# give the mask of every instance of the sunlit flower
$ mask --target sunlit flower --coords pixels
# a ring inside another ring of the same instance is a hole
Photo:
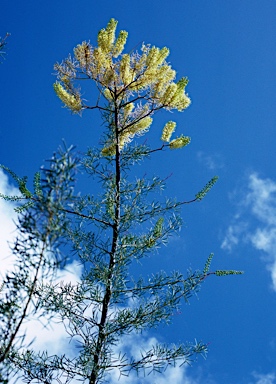
[[[179,111],[181,111],[187,108],[191,103],[191,101],[189,97],[184,93],[181,94],[183,95],[180,95],[175,99],[171,102],[170,106],[171,108],[175,108]]]
[[[169,144],[170,149],[176,149],[181,148],[189,144],[191,140],[190,137],[184,136],[183,135],[171,141]]]
[[[130,65],[130,55],[126,54],[125,53],[122,57],[120,64],[120,76],[124,84],[127,85],[132,82],[132,77]]]
[[[134,103],[129,103],[125,105],[124,110],[124,116],[127,117],[130,115],[133,110],[135,106]]]
[[[90,64],[92,56],[92,48],[90,44],[85,41],[78,45],[77,46],[74,50],[75,59],[79,61],[81,67],[85,67],[89,64]]]
[[[165,105],[169,105],[175,94],[177,90],[177,85],[174,83],[172,83],[168,85],[164,93],[160,98],[160,103],[164,104]]]
[[[111,19],[106,27],[100,30],[98,34],[98,47],[93,47],[90,43],[85,41],[77,46],[74,50],[74,60],[70,57],[60,64],[55,65],[61,84],[55,83],[55,90],[60,99],[75,113],[81,111],[82,107],[80,95],[74,88],[74,84],[77,78],[94,80],[102,95],[109,103],[108,110],[113,111],[117,110],[119,118],[116,124],[120,150],[132,141],[134,137],[144,134],[149,128],[152,122],[149,112],[164,108],[170,110],[175,109],[182,111],[190,105],[190,99],[185,92],[185,88],[188,82],[187,78],[182,78],[176,82],[176,73],[166,61],[170,50],[166,47],[160,48],[153,46],[142,44],[141,52],[132,52],[128,54],[122,54],[128,35],[127,31],[120,31],[116,40],[115,36],[117,24],[116,19]],[[173,133],[175,129],[175,123],[171,121],[166,124],[162,133],[161,140],[168,142],[171,149],[178,148],[188,144],[190,139],[183,136],[170,142]],[[102,153],[107,155],[115,154],[116,144],[108,144]],[[115,125],[109,124],[113,131]],[[115,135],[112,141],[115,143]]]
[[[117,58],[122,52],[124,48],[128,35],[128,33],[127,32],[122,30],[119,34],[117,39],[114,45],[114,47],[112,53],[115,58]]]
[[[100,47],[93,49],[93,55],[92,59],[93,63],[92,68],[92,72],[95,78],[97,78],[100,74],[105,72],[106,68],[109,68],[111,63],[110,59],[104,52]]]
[[[75,113],[79,113],[82,108],[81,101],[79,94],[70,94],[60,83],[56,82],[54,85],[54,89],[57,95],[65,105]]]
[[[129,132],[131,132],[131,134],[138,134],[143,132],[148,129],[150,125],[151,125],[153,120],[151,117],[148,116],[141,119],[141,120],[130,127]]]
[[[172,121],[168,121],[170,122],[167,122],[163,129],[162,135],[161,138],[162,141],[169,142],[173,132],[175,131],[176,123]]]
[[[158,48],[154,46],[149,50],[149,51],[147,55],[146,62],[146,64],[148,67],[150,69],[159,65],[162,65],[166,58],[169,54],[169,49],[166,47],[162,48],[161,50]]]
[[[109,101],[112,101],[113,99],[113,97],[111,92],[107,87],[103,92],[104,97]]]
[[[98,34],[98,44],[99,48],[101,48],[104,53],[108,53],[111,49],[115,39],[115,35],[116,27],[118,22],[114,19],[111,19],[108,24],[106,28],[107,29],[101,29]]]
[[[103,75],[102,82],[103,85],[108,86],[111,84],[114,84],[114,82],[116,78],[116,72],[111,68],[107,68]]]

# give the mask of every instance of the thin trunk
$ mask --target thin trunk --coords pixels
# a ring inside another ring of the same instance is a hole
[[[106,324],[109,306],[112,295],[112,282],[111,284],[114,269],[118,242],[119,233],[120,213],[120,181],[121,177],[120,162],[119,135],[118,109],[117,104],[115,99],[115,105],[114,118],[116,138],[116,154],[115,158],[116,166],[115,190],[114,209],[115,207],[113,228],[112,235],[112,245],[110,255],[108,278],[108,281],[105,289],[105,293],[102,304],[102,311],[101,318],[100,322],[98,326],[99,329],[97,342],[93,358],[93,368],[89,380],[89,384],[96,384],[98,379],[99,371],[99,366],[100,358],[104,345],[106,336],[104,329]]]

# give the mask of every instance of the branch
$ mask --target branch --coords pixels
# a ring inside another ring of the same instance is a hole
[[[91,220],[93,220],[100,223],[110,227],[112,227],[114,226],[110,223],[105,221],[92,216],[87,215],[74,211],[69,210],[64,208],[61,208],[61,211],[71,214],[77,215],[77,216],[85,218]]]

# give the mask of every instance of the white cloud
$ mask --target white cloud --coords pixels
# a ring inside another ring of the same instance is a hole
[[[266,225],[276,225],[276,182],[270,179],[261,179],[255,172],[249,176],[249,182],[248,186],[249,188],[249,192],[246,197],[246,204],[251,207],[252,213],[262,222]]]
[[[14,222],[16,219],[16,214],[14,211],[15,204],[11,202],[3,200],[4,199],[0,198],[0,246],[1,254],[0,259],[1,261],[0,276],[4,274],[6,270],[12,266],[14,260],[10,256],[11,253],[9,247],[8,242],[12,240],[15,235],[16,226]],[[4,195],[18,195],[19,193],[18,189],[9,184],[8,178],[4,173],[2,169],[0,169],[0,193]]]
[[[238,194],[239,203],[237,212],[227,230],[220,248],[230,251],[241,242],[249,243],[257,250],[262,251],[262,255],[266,262],[268,270],[270,271],[273,284],[273,288],[276,292],[276,182],[268,178],[264,179],[260,177],[255,173],[251,173],[248,178],[246,190]]]
[[[230,225],[229,226],[227,230],[224,238],[221,245],[221,248],[227,251],[231,252],[234,247],[240,242],[240,238],[244,232],[247,226],[245,222],[235,222]]]
[[[253,383],[256,384],[275,384],[276,382],[276,377],[275,373],[264,374],[260,374],[255,372],[252,373],[253,377],[257,380]]]

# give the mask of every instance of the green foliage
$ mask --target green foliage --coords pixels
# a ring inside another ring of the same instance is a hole
[[[5,166],[0,164],[0,168],[1,168],[8,172],[12,177],[17,184],[18,187],[23,196],[22,197],[18,196],[5,196],[1,195],[1,197],[7,200],[14,201],[24,199],[24,198],[29,199],[32,195],[30,191],[28,190],[26,185],[27,181],[27,177],[25,176],[22,178],[18,177],[12,170]]]

